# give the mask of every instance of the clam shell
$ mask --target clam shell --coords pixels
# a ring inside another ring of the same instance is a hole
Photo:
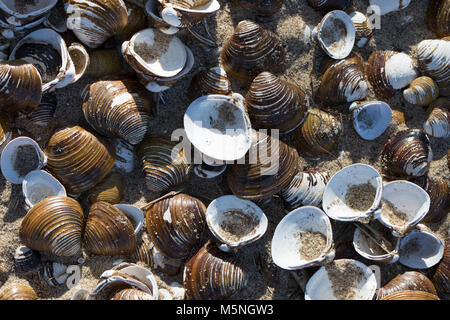
[[[2,109],[10,112],[21,111],[30,112],[37,108],[41,100],[42,92],[42,85],[40,73],[38,71],[32,64],[24,60],[16,60],[12,61],[1,61],[0,66],[0,104]]]
[[[369,20],[363,13],[359,12],[351,12],[350,16],[355,27],[356,32],[355,39],[355,44],[360,48],[364,47],[370,40],[373,36],[373,29],[370,21]]]
[[[132,224],[133,225],[135,234],[138,235],[140,231],[142,228],[145,218],[143,213],[141,209],[135,206],[127,204],[115,204],[114,206],[120,210],[123,214],[125,214]]]
[[[445,245],[444,254],[443,258],[437,266],[436,271],[435,271],[432,279],[435,286],[439,293],[450,293],[449,269],[450,245],[450,238],[446,238]]]
[[[439,297],[431,293],[422,291],[412,290],[401,290],[385,296],[381,299],[379,300],[440,300]]]
[[[397,11],[405,8],[410,4],[411,0],[369,0],[371,6],[378,6],[380,11],[380,15],[384,15],[394,11]]]
[[[43,23],[44,25],[45,26],[54,30],[59,33],[63,33],[67,31],[67,20],[64,7],[64,2],[66,1],[57,1],[56,5],[52,8]]]
[[[152,295],[143,291],[137,289],[127,288],[129,289],[125,289],[121,290],[114,294],[114,296],[109,300],[154,300]]]
[[[143,140],[149,126],[150,112],[152,105],[148,92],[144,89],[138,81],[132,80],[123,80],[111,81],[107,81],[98,81],[86,87],[82,92],[83,104],[83,112],[87,122],[98,132],[103,135],[110,137],[118,137],[134,145]]]
[[[443,39],[424,40],[418,44],[417,51],[419,68],[422,74],[430,77],[435,81],[439,88],[440,96],[450,96],[450,40],[445,38]]]
[[[73,83],[79,80],[85,73],[90,62],[90,57],[84,46],[78,43],[72,43],[68,48],[68,52],[73,63],[75,70],[75,75],[72,81],[72,83]]]
[[[40,103],[37,108],[28,115],[29,120],[33,125],[40,126],[45,126],[49,125],[52,120],[54,119],[57,106],[57,96],[53,93],[47,93],[42,96]]]
[[[226,254],[219,250],[212,242],[208,242],[186,263],[183,276],[183,282],[185,290],[185,299],[192,300],[211,300],[226,299],[241,290],[247,284],[246,276],[244,271],[232,255]]]
[[[337,141],[343,129],[343,124],[338,118],[326,112],[316,108],[311,108],[306,119],[301,126],[294,130],[294,140],[299,151],[309,154],[316,155],[330,152]]]
[[[127,13],[127,23],[124,29],[121,30],[119,34],[116,35],[116,38],[121,41],[125,41],[130,39],[134,34],[143,29],[147,28],[147,17],[145,11],[140,7],[134,4],[130,3],[126,3]]]
[[[152,268],[153,268],[154,263],[153,262],[153,255],[152,251],[154,246],[151,240],[147,234],[143,234],[141,238],[138,241],[138,245],[137,243],[136,249],[132,255],[133,259],[139,262],[142,262],[148,266]]]
[[[220,9],[220,5],[219,1],[215,0],[158,0],[160,6],[159,11],[161,18],[167,23],[175,27],[188,27],[211,15]]]
[[[439,89],[436,83],[429,77],[423,76],[418,78],[417,78],[410,84],[409,88],[404,90],[403,93],[404,99],[408,102],[412,104],[423,106],[427,106],[434,100],[438,98],[439,94]]]
[[[427,119],[424,123],[423,127],[425,132],[429,135],[438,138],[446,138],[450,136],[450,98],[441,97],[431,103],[428,109],[428,115]]]
[[[177,147],[177,142],[171,141],[170,137],[158,136],[147,136],[138,147],[138,153],[141,159],[147,186],[152,192],[161,192],[166,190],[173,186],[182,184],[188,180],[192,169],[191,161],[186,156],[184,149]]]
[[[12,287],[4,290],[0,294],[0,300],[38,300],[38,297],[32,287],[25,285],[16,285]]]
[[[125,255],[134,253],[136,245],[136,238],[133,226],[128,218],[122,211],[110,204],[105,202],[96,202],[91,206],[86,224],[84,235],[84,246],[87,251],[94,254],[111,256],[114,255]]]
[[[366,75],[376,94],[381,97],[387,99],[391,98],[397,91],[409,85],[412,81],[418,77],[418,73],[416,69],[414,60],[408,54],[387,50],[383,51],[379,50],[375,50],[370,56],[366,64]]]
[[[152,22],[154,27],[167,34],[174,34],[178,32],[179,28],[173,26],[164,21],[160,16],[159,10],[159,1],[157,0],[149,0],[147,1],[145,0],[145,12],[148,17]]]
[[[55,178],[51,175],[45,171],[41,170],[33,170],[28,173],[24,178],[22,184],[22,192],[25,198],[26,205],[30,208],[42,200],[48,197],[53,196],[67,196],[66,191],[63,185]]]
[[[201,96],[212,94],[227,95],[231,94],[232,90],[231,83],[225,71],[222,67],[218,66],[203,70],[193,77],[190,86],[188,90],[188,94],[191,100],[194,100]]]
[[[384,146],[381,156],[382,168],[384,173],[389,176],[396,177],[416,177],[425,175],[428,171],[429,164],[433,158],[433,154],[431,148],[429,139],[423,131],[414,129],[399,132],[391,137]]]
[[[439,38],[450,36],[450,3],[446,0],[430,0],[428,7],[427,16],[427,20],[429,28],[435,32]]]
[[[35,20],[37,20],[48,12],[57,4],[58,0],[51,0],[29,1],[20,0],[14,1],[2,0],[0,3],[0,11],[7,23],[16,26],[22,26]]]
[[[365,140],[374,140],[384,133],[391,121],[392,117],[392,111],[389,105],[380,101],[369,101],[367,102],[355,102],[350,106],[349,110],[353,112],[353,126],[356,132]]]
[[[82,43],[91,48],[96,48],[103,44],[106,40],[122,31],[126,27],[128,19],[125,3],[121,0],[69,0],[66,8],[66,12],[68,16],[67,21],[67,25],[68,29],[72,30],[77,37]]]
[[[410,290],[426,292],[437,295],[436,289],[430,279],[423,274],[419,272],[415,271],[408,271],[398,275],[381,288],[377,290],[377,300],[380,300],[389,295],[395,292],[406,290]]]
[[[443,218],[447,216],[450,206],[450,196],[448,182],[446,179],[438,178],[434,178],[427,176],[423,176],[413,180],[413,181],[427,192],[430,198],[430,208],[428,212],[425,216],[421,221],[426,222],[433,222],[431,223],[439,222]]]
[[[307,0],[308,4],[313,8],[321,12],[328,12],[334,10],[344,10],[348,8],[351,4],[353,0]]]
[[[257,129],[261,128],[270,129],[278,128],[281,133],[287,133],[293,130],[303,123],[307,115],[309,108],[309,101],[307,96],[303,90],[292,82],[283,80],[268,72],[261,72],[253,81],[245,98],[247,112],[254,128]]]
[[[101,77],[109,75],[113,75],[119,73],[121,69],[121,55],[114,49],[98,49],[100,50],[95,50],[90,53],[90,62],[86,71],[86,75],[93,77]]]
[[[246,200],[253,200],[269,198],[280,191],[289,184],[296,173],[299,161],[299,156],[297,151],[275,137],[271,136],[260,130],[261,131],[253,131],[252,135],[253,139],[251,148],[245,158],[245,162],[231,165],[227,176],[228,185],[235,196]],[[256,159],[257,150],[259,150],[259,155]]]
[[[280,38],[272,32],[261,27],[257,24],[248,20],[240,21],[235,29],[234,34],[225,43],[221,52],[221,60],[224,68],[228,74],[235,78],[244,82],[250,82],[259,74],[264,71],[268,71],[275,74],[281,70],[286,56],[286,51],[281,42]]]
[[[271,249],[273,262],[283,269],[294,270],[315,266],[332,261],[335,254],[333,243],[333,234],[330,221],[326,214],[321,210],[312,206],[305,206],[294,210],[289,213],[280,221],[275,230],[272,240],[272,245]],[[318,254],[316,258],[305,258],[300,251],[303,246],[309,246],[313,244],[302,241],[301,231],[317,232],[326,238],[326,244]]]
[[[193,248],[198,242],[206,225],[205,215],[206,209],[205,205],[199,200],[186,194],[178,194],[171,197],[165,198],[152,204],[146,208],[146,213],[147,231],[153,243],[163,255],[175,260],[187,258]]]
[[[15,267],[21,272],[26,272],[30,271],[34,269],[40,264],[41,260],[41,256],[39,252],[31,249],[25,246],[20,246],[15,250],[14,257]]]
[[[53,287],[57,287],[66,282],[68,275],[66,272],[67,270],[67,266],[63,264],[55,262],[50,261],[46,261],[46,262],[42,264],[37,273],[38,278],[42,287],[47,288],[53,289]]]
[[[114,164],[114,151],[109,149],[98,139],[93,134],[78,126],[74,126],[61,129],[55,132],[50,139],[47,146],[46,152],[48,159],[47,166],[49,170],[66,188],[69,194],[78,194],[90,189],[101,181],[111,170]]]
[[[102,181],[89,191],[88,198],[89,203],[92,204],[99,201],[107,202],[113,204],[120,203],[123,198],[126,185],[125,179],[123,175],[116,172],[112,172],[102,180]]]
[[[71,198],[62,196],[55,196],[46,198],[35,205],[28,212],[22,221],[19,232],[20,239],[26,246],[36,251],[53,253],[58,256],[72,256],[80,253],[82,228],[84,223],[84,216],[83,211],[79,203],[75,200]]]

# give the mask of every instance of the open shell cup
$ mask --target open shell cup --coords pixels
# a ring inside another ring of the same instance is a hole
[[[379,101],[372,101],[363,103],[355,102],[350,106],[349,110],[353,112],[353,125],[356,132],[365,140],[373,140],[383,134],[390,124],[392,117],[392,111],[390,107],[387,103]]]
[[[168,34],[174,34],[178,32],[179,28],[172,26],[166,22],[161,18],[159,14],[158,7],[159,5],[158,0],[148,0],[145,4],[145,12],[149,19],[153,22],[153,26],[157,28],[162,32]]]
[[[163,20],[167,23],[175,27],[186,27],[190,26],[207,17],[220,9],[220,5],[219,1],[215,0],[211,0],[202,5],[196,6],[192,8],[188,8],[174,4],[170,4],[174,1],[158,0],[162,7],[160,14]],[[193,1],[193,3],[198,2],[206,2],[204,1]]]
[[[19,171],[15,167],[16,163],[15,162],[18,155],[19,149],[28,146],[32,146],[35,151],[37,159],[36,167],[31,170],[37,170],[43,168],[47,162],[47,158],[43,151],[40,148],[36,141],[30,138],[26,137],[19,137],[12,140],[6,145],[1,154],[1,170],[4,177],[10,182],[14,184],[21,184],[25,176],[28,172],[21,176]]]
[[[309,280],[306,285],[305,300],[337,300],[340,298],[335,296],[332,281],[328,278],[330,277],[328,269],[333,266],[339,266],[339,268],[344,270],[350,268],[359,270],[362,274],[362,277],[353,283],[346,289],[353,289],[353,300],[372,300],[375,294],[377,287],[377,281],[374,273],[368,266],[356,260],[344,259],[338,259],[340,260],[335,260],[329,265],[321,267]]]
[[[271,249],[273,261],[281,268],[289,270],[295,270],[318,265],[334,260],[335,252],[333,242],[333,235],[330,220],[324,212],[316,207],[310,206],[305,206],[294,210],[284,217],[276,227],[272,240],[272,245]],[[300,250],[303,245],[311,245],[308,243],[304,243],[300,240],[302,231],[317,232],[322,234],[326,239],[326,244],[318,256],[312,259],[306,259],[301,255]]]
[[[349,15],[343,11],[339,10],[334,10],[325,15],[320,23],[313,32],[313,37],[316,37],[319,44],[326,54],[335,59],[342,59],[347,57],[352,50],[355,42],[356,34],[356,29]]]
[[[0,11],[7,23],[16,26],[22,26],[31,22],[37,20],[48,12],[57,4],[58,0],[51,0],[29,1],[22,1],[0,0]]]
[[[68,275],[66,272],[68,266],[64,264],[50,261],[46,261],[46,262],[42,264],[37,273],[40,284],[47,288],[54,289],[51,287],[57,287],[66,282]]]
[[[210,230],[219,241],[225,245],[220,248],[227,252],[230,249],[235,249],[251,243],[257,240],[263,236],[267,229],[268,224],[268,220],[263,211],[251,201],[240,199],[232,195],[226,195],[213,200],[209,205],[206,211],[206,221]],[[247,229],[245,233],[241,234],[232,229],[230,230],[223,229],[224,227],[241,225],[244,224],[251,225],[253,229]]]
[[[242,158],[250,148],[252,139],[252,134],[250,120],[244,109],[243,101],[243,97],[238,94],[233,94],[232,96],[214,95],[209,95],[201,97],[192,102],[186,111],[184,118],[184,126],[187,137],[192,144],[203,154],[211,158],[219,160],[234,160]]]
[[[75,75],[72,81],[72,83],[76,82],[77,81],[83,76],[89,66],[90,60],[89,54],[81,43],[72,43],[68,48],[68,52],[73,63],[73,65],[75,69]]]
[[[383,186],[381,175],[371,166],[364,164],[358,163],[346,167],[334,174],[325,188],[323,199],[322,206],[327,215],[335,220],[344,221],[357,221],[366,222],[376,217],[381,213],[380,206]],[[369,183],[377,190],[372,205],[367,210],[362,211],[351,208],[346,202],[346,196],[348,188],[353,185],[360,185]]]
[[[22,190],[25,200],[26,205],[30,208],[45,198],[52,196],[67,196],[66,191],[63,185],[54,177],[45,171],[41,170],[33,170],[26,175],[23,180],[22,185]]]
[[[400,248],[400,257],[399,262],[408,267],[415,269],[424,269],[429,268],[437,264],[442,258],[444,254],[444,245],[440,238],[433,233],[427,230],[414,229],[408,233],[401,239]]]

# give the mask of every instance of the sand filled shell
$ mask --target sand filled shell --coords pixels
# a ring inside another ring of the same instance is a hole
[[[27,214],[23,220],[20,227],[19,234],[21,241],[28,247],[36,251],[47,252],[60,256],[72,256],[80,253],[82,229],[84,222],[84,216],[83,211],[79,203],[75,200],[71,198],[62,196],[55,196],[44,199],[34,206]]]

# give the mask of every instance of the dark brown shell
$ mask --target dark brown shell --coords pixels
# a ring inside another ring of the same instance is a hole
[[[272,32],[261,27],[252,21],[245,20],[238,23],[233,35],[224,45],[221,54],[222,63],[227,73],[233,77],[244,82],[249,83],[259,74],[264,71],[268,71],[274,73],[281,71],[286,55],[286,51],[281,42],[280,38]]]
[[[141,238],[138,241],[138,245],[137,243],[136,249],[132,255],[132,258],[136,261],[142,262],[148,266],[152,268],[153,268],[153,255],[152,251],[154,246],[149,237],[147,234],[143,234]]]
[[[46,126],[50,124],[54,118],[57,106],[57,99],[56,94],[52,93],[47,93],[42,96],[41,101],[36,109],[28,115],[28,118],[33,125],[42,126]]]
[[[385,297],[395,292],[406,290],[422,291],[437,295],[436,290],[431,280],[421,273],[414,271],[409,271],[402,274],[398,275],[381,288],[377,290],[377,299],[380,300]]]
[[[17,285],[7,289],[0,293],[0,300],[37,300],[38,298],[36,293],[32,287],[25,285]]]
[[[299,156],[296,150],[274,137],[270,137],[262,131],[252,131],[253,141],[249,151],[245,157],[245,164],[234,164],[230,166],[227,176],[228,186],[237,197],[248,200],[253,200],[269,198],[283,189],[291,180],[296,173],[299,161]],[[272,157],[278,157],[276,162]],[[258,149],[262,150],[262,153],[257,151]],[[258,153],[258,158],[254,159]]]
[[[392,177],[417,177],[425,175],[428,171],[429,165],[432,159],[432,153],[429,139],[422,130],[414,129],[399,132],[390,138],[388,142],[384,146],[381,156],[382,168],[385,175]]]
[[[206,217],[205,219],[206,207],[200,200],[185,194],[177,194],[172,197],[164,198],[152,204],[146,208],[146,217],[147,231],[153,243],[162,254],[172,259],[184,259],[190,254],[192,249],[198,242],[202,234],[206,224]]]
[[[214,67],[200,71],[192,80],[188,92],[189,97],[192,101],[201,96],[212,94],[228,95],[232,93],[231,83],[228,78],[226,74],[225,70],[220,67]]]
[[[431,178],[427,176],[423,176],[418,178],[413,181],[427,192],[430,197],[430,208],[428,212],[425,216],[421,221],[424,222],[432,222],[430,223],[438,222],[442,219],[448,214],[450,207],[450,192],[447,180],[440,178]]]
[[[352,2],[352,0],[309,0],[307,1],[309,5],[309,6],[316,10],[321,12],[324,13],[335,10],[345,10],[351,6]]]
[[[430,0],[427,13],[427,20],[429,28],[436,33],[439,38],[450,36],[450,2],[447,0]]]
[[[89,203],[92,204],[96,202],[102,201],[114,204],[120,203],[123,197],[126,185],[125,179],[123,175],[117,172],[113,172],[106,176],[102,181],[89,191],[88,198]]]
[[[65,186],[69,194],[78,194],[88,190],[104,179],[114,166],[115,153],[113,149],[109,148],[90,132],[78,126],[74,126],[61,129],[54,133],[47,144],[46,154],[48,158],[47,167],[52,174]]]
[[[86,224],[84,236],[84,246],[87,251],[94,254],[110,256],[115,255],[128,255],[134,252],[136,245],[136,238],[132,224],[125,214],[111,204],[104,202],[97,202],[91,206]]]
[[[294,131],[294,139],[298,150],[309,154],[316,155],[330,152],[337,141],[342,131],[343,127],[341,120],[330,114],[322,110],[315,108],[311,108],[307,117],[303,124]]]
[[[379,300],[440,300],[438,296],[428,292],[411,290],[403,290],[401,291],[397,291],[385,296],[381,299]]]
[[[432,278],[434,284],[436,288],[439,293],[444,293],[449,294],[450,292],[450,253],[450,238],[446,238],[445,243],[444,254],[442,259],[437,266],[436,270]]]
[[[268,72],[261,72],[253,81],[245,98],[246,106],[253,128],[258,129],[279,129],[281,133],[286,133],[291,131],[303,123],[307,115],[309,108],[309,103],[308,98],[302,89],[292,82],[283,80]]]
[[[208,242],[186,263],[184,273],[184,278],[183,282],[185,290],[185,298],[189,300],[213,300],[226,299],[241,290],[246,284],[246,276],[243,270],[237,263],[234,256],[220,251],[214,243]]]
[[[276,14],[281,8],[283,4],[283,0],[233,0],[239,6],[246,9],[250,9],[254,11],[258,15],[263,16],[270,16]]]

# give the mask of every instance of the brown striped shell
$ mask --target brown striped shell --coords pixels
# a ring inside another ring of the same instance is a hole
[[[4,290],[4,291],[0,293],[0,300],[38,300],[38,296],[37,295],[33,288],[27,285],[16,285],[12,287]]]
[[[281,71],[286,55],[286,51],[281,42],[280,38],[271,31],[263,28],[251,21],[245,20],[238,24],[232,36],[224,45],[221,54],[221,60],[226,72],[234,78],[249,83],[259,74],[264,71],[268,71],[274,73]]]
[[[126,288],[128,289],[123,289],[117,292],[112,296],[110,300],[154,300],[152,295],[146,292],[137,289],[131,288]]]
[[[326,112],[316,108],[311,108],[307,117],[303,124],[294,131],[294,139],[298,150],[309,154],[316,155],[330,152],[337,141],[343,129],[342,121],[336,117]]]
[[[234,195],[240,198],[248,200],[253,200],[269,198],[283,189],[291,180],[296,173],[299,161],[299,156],[296,150],[274,137],[269,136],[262,131],[253,131],[252,136],[253,138],[252,145],[246,155],[244,164],[234,164],[230,166],[227,176],[228,185]],[[259,156],[256,158],[257,152]]]
[[[42,85],[40,73],[38,71],[33,65],[23,60],[3,61],[0,60],[0,109],[11,112],[21,111],[30,112],[37,108],[40,102],[42,94]]]
[[[450,137],[450,98],[446,97],[441,97],[431,103],[427,111],[427,119],[424,123],[423,127],[425,132],[429,135],[438,138],[445,138]]]
[[[439,94],[439,89],[436,83],[431,78],[426,76],[421,77],[417,78],[410,84],[409,88],[405,89],[403,92],[404,99],[408,102],[415,105],[423,106],[427,106],[433,101],[438,98]]]
[[[12,133],[10,125],[10,119],[7,113],[0,111],[0,155],[3,148],[10,140],[12,136]]]
[[[102,181],[89,191],[88,198],[90,204],[100,201],[109,202],[107,203],[115,204],[120,203],[123,198],[124,193],[126,185],[125,178],[121,173],[116,172],[112,172],[107,176]]]
[[[181,8],[190,9],[197,8],[195,7],[201,6],[206,4],[211,1],[209,0],[163,0],[162,2],[170,4],[181,7]]]
[[[450,36],[450,2],[447,0],[430,0],[428,7],[427,14],[427,20],[429,28],[434,31],[439,38]]]
[[[352,0],[309,0],[307,1],[309,5],[309,6],[316,10],[321,12],[323,13],[328,12],[334,10],[345,10],[350,7],[351,3],[352,5]]]
[[[148,266],[153,268],[153,255],[152,251],[154,246],[151,240],[147,234],[143,234],[141,238],[139,239],[137,244],[136,249],[132,255],[132,258],[136,261],[142,262]]]
[[[147,28],[147,18],[144,10],[140,7],[130,2],[126,2],[127,16],[127,23],[125,27],[116,35],[116,39],[117,39],[121,42],[128,40],[132,37],[132,35],[141,30]]]
[[[83,211],[79,203],[75,200],[71,198],[62,196],[55,196],[46,198],[35,205],[30,209],[22,221],[19,232],[20,239],[26,246],[36,251],[52,253],[58,256],[72,256],[80,253],[81,248],[82,230],[84,222],[84,216]]]
[[[354,24],[356,32],[355,44],[359,47],[361,48],[365,46],[373,36],[373,29],[370,20],[363,13],[355,11],[350,14],[350,16]]]
[[[411,290],[400,290],[402,291],[397,291],[385,296],[381,299],[379,300],[440,300],[438,296],[434,294],[428,292]]]
[[[433,157],[429,139],[422,130],[415,129],[399,131],[389,139],[383,148],[381,156],[382,168],[385,175],[392,177],[417,177],[425,175],[428,171],[429,165]]]
[[[142,162],[143,170],[145,175],[147,187],[154,192],[161,192],[166,190],[173,186],[182,184],[188,180],[193,166],[189,162],[185,154],[183,149],[174,149],[178,143],[170,140],[170,137],[158,136],[146,136],[138,148],[138,153]],[[172,151],[175,150],[175,159],[172,159]]]
[[[450,292],[450,253],[450,238],[446,238],[445,243],[444,254],[442,259],[437,266],[436,270],[432,278],[434,284],[436,288],[439,293],[444,293],[449,294]]]
[[[109,256],[116,255],[128,255],[134,252],[136,245],[136,238],[132,224],[125,214],[111,204],[104,202],[96,202],[91,206],[86,224],[84,235],[84,246],[87,251],[94,254]]]
[[[90,53],[90,63],[86,71],[86,75],[93,77],[101,77],[109,75],[113,75],[119,73],[121,69],[121,55],[114,49],[100,49],[94,51]]]
[[[208,242],[185,264],[183,282],[185,290],[185,299],[192,300],[211,300],[226,299],[239,291],[247,284],[246,275],[235,259],[233,255],[227,254],[219,250],[217,246],[212,242]]]
[[[309,104],[308,97],[302,89],[292,82],[281,79],[269,72],[261,72],[253,81],[245,98],[247,112],[250,118],[253,128],[258,129],[279,129],[281,133],[286,133],[291,131],[303,123],[307,115],[309,108]]]
[[[430,197],[430,208],[428,212],[425,216],[421,221],[424,222],[438,222],[442,219],[447,216],[450,209],[450,190],[446,179],[438,178],[432,178],[427,176],[423,176],[418,178],[413,181],[427,192]]]
[[[146,217],[147,231],[153,243],[162,254],[172,259],[184,259],[190,254],[192,249],[198,242],[206,225],[206,220],[205,216],[206,208],[204,204],[199,200],[186,194],[177,194],[173,196],[164,198],[152,204],[146,208]]]
[[[33,125],[40,126],[45,126],[49,125],[54,118],[57,106],[57,99],[56,95],[52,92],[50,93],[43,94],[40,102],[38,106],[34,111],[27,115],[27,117]]]
[[[214,67],[200,71],[192,80],[188,92],[189,97],[192,101],[201,96],[212,94],[228,95],[232,93],[231,83],[225,71],[222,67]]]
[[[98,132],[103,135],[110,137],[119,137],[134,145],[142,141],[147,131],[149,123],[150,113],[152,105],[148,92],[137,80],[128,80],[99,81],[89,85],[82,91],[83,104],[82,109],[87,122]]]
[[[78,194],[88,190],[100,182],[110,171],[114,165],[115,156],[114,151],[110,149],[91,133],[84,129],[78,126],[73,126],[61,129],[55,132],[50,139],[47,146],[46,153],[48,158],[47,167],[52,174],[64,185],[70,194]]]
[[[72,30],[81,42],[91,48],[96,48],[103,44],[106,40],[122,31],[127,25],[128,20],[127,9],[123,0],[69,0],[66,8],[66,12],[68,16],[67,25],[70,30]]]
[[[389,295],[395,292],[406,290],[422,291],[437,295],[436,289],[430,279],[421,273],[416,271],[409,271],[398,275],[381,288],[377,290],[377,299],[380,300]]]
[[[332,63],[326,70],[321,79],[320,85],[317,92],[317,97],[321,104],[329,106],[334,106],[363,99],[367,96],[368,86],[364,73],[364,65],[361,57],[355,56],[350,58]]]

